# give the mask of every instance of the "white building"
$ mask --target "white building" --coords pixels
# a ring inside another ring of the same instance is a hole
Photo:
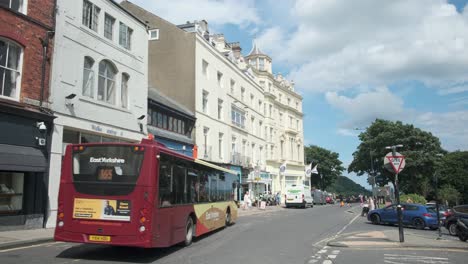
[[[123,1],[120,5],[140,19],[147,22],[150,32],[154,33],[149,45],[149,86],[156,89],[166,96],[183,105],[189,110],[195,113],[196,121],[194,132],[194,138],[198,148],[198,158],[217,163],[239,172],[244,192],[248,189],[258,192],[283,190],[286,184],[301,183],[304,176],[302,114],[302,97],[294,92],[294,85],[278,76],[272,76],[271,60],[267,55],[253,52],[244,59],[239,43],[227,43],[222,34],[209,34],[207,22],[202,20],[177,26],[128,1]],[[284,176],[278,176],[279,166],[285,162],[288,166]],[[253,65],[254,57],[259,65]]]
[[[146,120],[148,87],[147,75],[148,63],[148,36],[145,24],[137,19],[115,2],[110,0],[80,0],[76,1],[58,0],[56,23],[55,44],[52,70],[50,99],[54,113],[57,117],[54,122],[54,133],[52,139],[49,194],[50,214],[47,227],[55,226],[58,189],[62,156],[66,145],[70,143],[103,142],[138,142],[144,137]]]
[[[272,75],[272,59],[267,55],[261,52],[255,43],[251,52],[245,58],[246,63],[252,67],[256,81],[262,89],[265,98],[264,103],[264,132],[266,154],[267,171],[271,174],[273,185],[273,192],[282,191],[288,185],[301,183],[305,180],[304,165],[304,146],[302,102],[302,97],[294,91],[294,83],[283,78],[282,74]],[[286,164],[286,169],[283,174],[279,172],[279,168],[282,164]]]

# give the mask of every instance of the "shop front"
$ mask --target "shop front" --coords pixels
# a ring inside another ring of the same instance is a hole
[[[39,228],[43,228],[47,213],[47,201],[48,171],[50,143],[53,120],[54,116],[45,112],[33,111],[4,105],[0,103],[0,125],[1,129],[0,136],[0,231]]]

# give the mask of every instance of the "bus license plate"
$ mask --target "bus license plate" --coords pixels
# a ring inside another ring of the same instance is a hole
[[[90,235],[89,238],[90,241],[108,242],[112,241],[110,236],[104,236],[94,235]]]

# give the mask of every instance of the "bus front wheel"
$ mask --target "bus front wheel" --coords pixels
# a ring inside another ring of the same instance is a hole
[[[195,230],[193,221],[191,217],[188,217],[186,225],[186,234],[184,244],[186,246],[190,246],[188,245],[192,244],[194,231]]]

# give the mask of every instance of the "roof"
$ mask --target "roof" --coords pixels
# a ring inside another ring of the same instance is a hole
[[[194,140],[188,137],[177,133],[162,129],[160,129],[150,125],[147,126],[148,131],[156,137],[166,138],[167,139],[187,144],[194,145]]]
[[[256,56],[264,56],[270,59],[271,61],[271,58],[269,56],[262,52],[260,50],[258,47],[256,42],[254,42],[253,45],[252,49],[248,55],[245,57]]]
[[[161,105],[165,106],[174,110],[179,113],[185,115],[190,118],[195,119],[195,114],[189,110],[184,106],[181,104],[162,94],[161,92],[154,88],[149,88],[148,91],[148,98],[152,100]]]

